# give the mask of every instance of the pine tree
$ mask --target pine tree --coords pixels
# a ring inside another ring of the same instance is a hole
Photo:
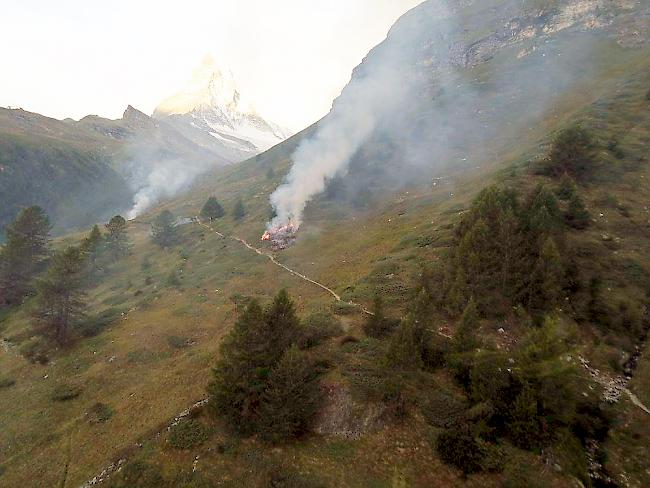
[[[91,276],[96,274],[99,268],[99,259],[103,250],[104,239],[98,225],[94,225],[87,237],[82,242],[80,248],[83,253],[88,264],[88,270]]]
[[[311,359],[304,353],[299,351],[297,347],[293,346],[285,353],[280,361],[272,371],[261,401],[259,432],[265,440],[275,442],[299,436],[307,430],[308,423],[316,412],[321,396],[319,385],[319,370]]]
[[[211,411],[216,415],[224,417],[234,429],[246,434],[254,432],[257,426],[261,398],[271,369],[274,365],[268,362],[266,335],[266,327],[263,310],[256,300],[252,300],[238,319],[233,329],[223,342],[220,348],[221,354],[213,373],[213,380],[208,387]]]
[[[242,220],[246,215],[246,210],[243,201],[240,199],[238,199],[233,209],[233,218],[238,221]]]
[[[479,341],[477,335],[479,327],[479,319],[477,307],[474,298],[471,298],[464,311],[452,340],[452,348],[454,352],[460,353],[472,351],[479,347]]]
[[[206,202],[203,207],[200,214],[203,218],[208,220],[213,221],[222,217],[225,215],[225,211],[221,205],[215,197],[210,197]]]
[[[409,317],[408,319],[402,322],[396,333],[392,336],[386,356],[386,363],[388,367],[397,370],[416,370],[421,369],[423,365],[421,357],[421,351],[416,341],[415,332],[415,328],[413,318]]]
[[[107,231],[106,240],[106,247],[112,260],[116,261],[127,254],[129,250],[129,244],[127,232],[127,222],[122,216],[118,215],[113,217],[105,227]]]
[[[69,247],[64,250],[56,253],[44,277],[37,282],[36,287],[38,292],[37,297],[39,305],[37,313],[38,318],[45,327],[47,332],[52,334],[59,343],[65,343],[69,337],[69,328],[84,315],[85,305],[85,294],[83,289],[85,272],[85,256],[79,247]]]
[[[581,230],[586,229],[590,224],[590,219],[591,217],[582,200],[576,192],[570,198],[567,211],[565,215],[565,219],[570,226],[576,229]]]
[[[34,277],[40,270],[49,250],[49,233],[51,228],[48,217],[40,207],[34,206],[22,210],[13,222],[6,227],[6,243],[0,251],[0,304],[17,304],[32,290],[31,283]]]
[[[565,173],[562,177],[559,187],[556,192],[557,196],[563,201],[567,201],[571,199],[577,191],[575,182],[569,175]]]
[[[379,338],[387,336],[392,330],[395,324],[385,316],[384,309],[383,300],[380,294],[376,292],[373,303],[372,315],[369,315],[363,326],[365,334],[370,337]]]
[[[562,218],[561,213],[557,199],[553,193],[545,186],[539,185],[530,196],[527,204],[526,213],[526,221],[528,230],[532,233],[532,237],[536,240],[538,235],[546,235],[554,232],[561,228]]]
[[[175,244],[178,238],[174,215],[168,210],[163,210],[154,220],[151,227],[151,236],[154,243],[163,248],[169,247]]]
[[[301,333],[300,322],[295,311],[295,306],[286,289],[281,289],[272,303],[266,310],[264,316],[266,327],[265,333],[268,346],[266,360],[270,364],[275,364],[286,350],[299,339]]]
[[[260,411],[263,393],[267,387],[271,373],[278,364],[286,351],[298,340],[300,332],[300,324],[295,312],[295,307],[286,290],[281,290],[268,308],[263,312],[256,300],[251,301],[236,323],[234,328],[221,347],[221,356],[214,371],[214,378],[209,387],[214,413],[225,417],[233,427],[242,433],[249,434],[258,431],[261,425]]]
[[[597,147],[591,133],[577,125],[568,128],[559,133],[553,142],[549,155],[549,162],[545,172],[552,176],[556,176],[567,174],[578,180],[585,180],[590,176],[595,160]]]
[[[540,251],[539,256],[535,265],[531,279],[528,305],[531,312],[534,315],[540,314],[557,306],[559,302],[564,282],[565,274],[560,254],[553,238],[549,236],[544,242]]]

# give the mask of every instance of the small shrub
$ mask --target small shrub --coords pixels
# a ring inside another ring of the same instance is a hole
[[[59,402],[68,401],[76,398],[82,393],[83,389],[81,386],[64,383],[56,385],[51,395],[51,399]]]
[[[358,307],[348,303],[344,302],[337,302],[331,305],[331,309],[334,314],[339,315],[350,315],[355,313],[358,311]]]
[[[99,402],[97,402],[91,407],[87,413],[88,419],[90,423],[105,423],[112,417],[114,413],[112,409],[109,405]]]
[[[577,125],[561,131],[554,140],[547,160],[544,165],[540,168],[540,172],[548,176],[558,177],[567,174],[579,181],[583,181],[589,178],[592,174],[595,168],[596,144],[590,132]]]
[[[342,337],[339,342],[341,346],[344,346],[348,344],[352,344],[359,343],[359,339],[353,336],[349,335]]]
[[[169,336],[167,339],[169,346],[175,349],[183,349],[189,347],[190,343],[190,339],[184,337],[174,336]]]
[[[15,385],[16,381],[14,379],[10,378],[2,377],[4,378],[0,378],[0,389],[4,388],[8,388]]]
[[[177,273],[176,270],[172,270],[167,277],[166,282],[165,280],[165,285],[169,287],[176,288],[180,287],[181,283]]]
[[[455,397],[449,392],[440,389],[436,389],[429,392],[425,392],[419,400],[421,413],[430,425],[439,428],[449,428],[457,424],[462,418],[467,406],[465,402]]]
[[[112,307],[105,310],[95,315],[87,317],[79,326],[79,332],[84,337],[93,337],[99,334],[111,324],[117,321],[123,315],[124,309]]]
[[[342,326],[339,320],[334,317],[331,313],[319,312],[310,315],[305,321],[301,336],[298,341],[298,346],[302,349],[309,349],[317,346],[328,339],[341,336],[343,332]]]
[[[32,338],[20,347],[19,352],[33,364],[39,364],[43,365],[49,363],[48,348],[47,342],[41,338]]]
[[[455,467],[461,470],[465,475],[478,472],[482,469],[482,463],[484,459],[484,453],[480,445],[467,426],[459,426],[445,431],[439,435],[436,441],[436,450],[441,459],[444,463]]]
[[[122,469],[111,481],[109,486],[112,488],[157,488],[165,486],[165,480],[163,476],[161,468],[157,465],[138,460],[126,464]]]
[[[150,270],[152,266],[149,256],[145,256],[142,261],[141,264],[141,269],[142,271],[146,271]]]
[[[396,374],[389,374],[387,377],[383,378],[379,385],[381,395],[381,399],[385,404],[387,408],[387,413],[395,419],[399,420],[403,419],[407,416],[410,405],[412,401],[407,392],[405,386],[404,378]]]
[[[173,448],[186,450],[202,444],[208,439],[209,435],[208,431],[203,424],[196,419],[191,418],[182,420],[171,428],[170,433],[169,441]]]

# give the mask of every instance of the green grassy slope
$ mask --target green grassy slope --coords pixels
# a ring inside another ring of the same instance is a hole
[[[8,339],[7,351],[0,352],[1,374],[16,380],[15,386],[0,390],[0,423],[9,427],[0,432],[1,486],[58,486],[67,467],[66,486],[75,486],[96,474],[111,460],[129,452],[130,457],[144,456],[170,472],[188,469],[196,455],[200,455],[199,471],[212,480],[257,479],[252,471],[286,465],[295,471],[311,473],[332,486],[398,486],[402,478],[415,487],[442,481],[447,485],[462,484],[460,477],[436,459],[428,444],[429,431],[421,419],[403,426],[393,426],[358,440],[314,437],[303,443],[268,451],[253,441],[233,441],[217,423],[212,440],[199,450],[180,454],[150,435],[186,407],[202,397],[221,339],[233,323],[239,295],[268,299],[279,287],[287,287],[298,302],[300,314],[333,306],[331,297],[316,287],[282,271],[234,241],[224,240],[193,223],[182,228],[183,244],[170,251],[160,251],[149,242],[147,224],[154,212],[129,225],[134,250],[90,296],[93,310],[114,309],[120,317],[96,337],[79,341],[72,349],[52,352],[49,365],[30,364],[21,353],[38,346],[31,332],[29,306],[10,314],[0,324],[3,337]],[[550,132],[576,120],[582,120],[603,143],[617,138],[623,157],[603,149],[599,157],[612,168],[605,181],[592,183],[585,190],[586,202],[596,221],[587,233],[574,236],[594,248],[599,263],[608,258],[612,294],[637,297],[650,267],[648,255],[648,180],[647,147],[650,136],[650,102],[644,97],[650,86],[650,66],[639,64],[625,74],[622,67],[605,80],[566,97],[519,145],[509,145],[492,165],[458,174],[437,183],[410,187],[398,193],[386,193],[372,208],[354,209],[347,204],[321,200],[310,207],[296,245],[278,256],[281,261],[329,286],[347,298],[368,304],[376,287],[388,293],[394,314],[402,314],[421,263],[434,260],[446,249],[452,225],[478,191],[491,181],[500,181],[523,188],[532,187],[542,178],[531,175],[527,163],[544,153]],[[215,194],[229,211],[238,197],[245,201],[249,215],[240,224],[227,217],[214,224],[219,231],[257,243],[269,214],[268,197],[288,169],[291,150],[281,145],[270,153],[203,180],[193,193],[164,205],[180,216],[195,216],[208,195]],[[609,442],[611,472],[625,472],[641,485],[648,482],[643,458],[647,453],[641,434],[646,418],[623,398],[618,423]],[[356,357],[355,349],[341,349],[334,343],[325,346],[341,366],[325,379],[335,387],[346,384],[343,366]],[[609,356],[624,344],[585,341],[585,354],[606,370]],[[67,402],[53,402],[51,395],[59,382],[83,385],[81,396]],[[115,414],[105,424],[90,423],[86,414],[95,402],[107,403]],[[645,357],[631,388],[648,403],[648,369]],[[470,485],[500,486],[500,476],[484,475],[471,479]],[[361,314],[344,316],[350,334],[360,335]],[[167,286],[167,276],[174,269],[180,278],[180,287]],[[551,474],[548,480],[562,487],[566,482]],[[603,241],[604,233],[621,239]]]

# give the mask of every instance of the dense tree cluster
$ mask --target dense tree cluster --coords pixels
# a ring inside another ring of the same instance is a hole
[[[49,239],[50,225],[48,217],[40,207],[31,207],[23,210],[7,228],[7,241],[0,251],[0,281],[1,305],[17,305],[30,295],[35,295],[33,313],[39,325],[39,331],[44,335],[51,337],[61,344],[70,341],[72,327],[80,324],[85,315],[86,306],[85,291],[95,283],[101,273],[110,263],[128,252],[127,222],[120,216],[114,217],[106,226],[108,233],[104,236],[96,224],[86,237],[76,246],[69,246],[51,253]]]
[[[445,272],[443,288],[438,300],[452,312],[462,311],[473,296],[479,312],[493,314],[506,311],[521,303],[532,315],[540,317],[558,305],[566,285],[566,260],[563,256],[565,227],[563,215],[556,197],[549,189],[539,185],[522,203],[516,192],[496,187],[487,188],[477,198],[457,229],[455,244]]]
[[[309,355],[296,349],[295,344],[301,335],[301,324],[295,313],[295,307],[286,290],[281,290],[270,305],[264,310],[255,299],[250,302],[221,346],[221,356],[214,370],[214,377],[209,389],[213,413],[226,419],[232,428],[245,435],[258,434],[267,440],[274,441],[297,436],[303,433],[318,403],[319,395],[318,379],[319,371]]]

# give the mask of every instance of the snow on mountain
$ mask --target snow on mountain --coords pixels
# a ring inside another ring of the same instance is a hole
[[[230,71],[220,69],[211,56],[207,56],[195,71],[191,80],[183,91],[163,101],[155,110],[154,118],[164,119],[198,144],[211,150],[226,159],[234,162],[266,150],[288,138],[292,133],[278,125],[262,118],[255,110],[251,103],[242,98],[233,75]],[[196,137],[197,129],[212,137]]]

